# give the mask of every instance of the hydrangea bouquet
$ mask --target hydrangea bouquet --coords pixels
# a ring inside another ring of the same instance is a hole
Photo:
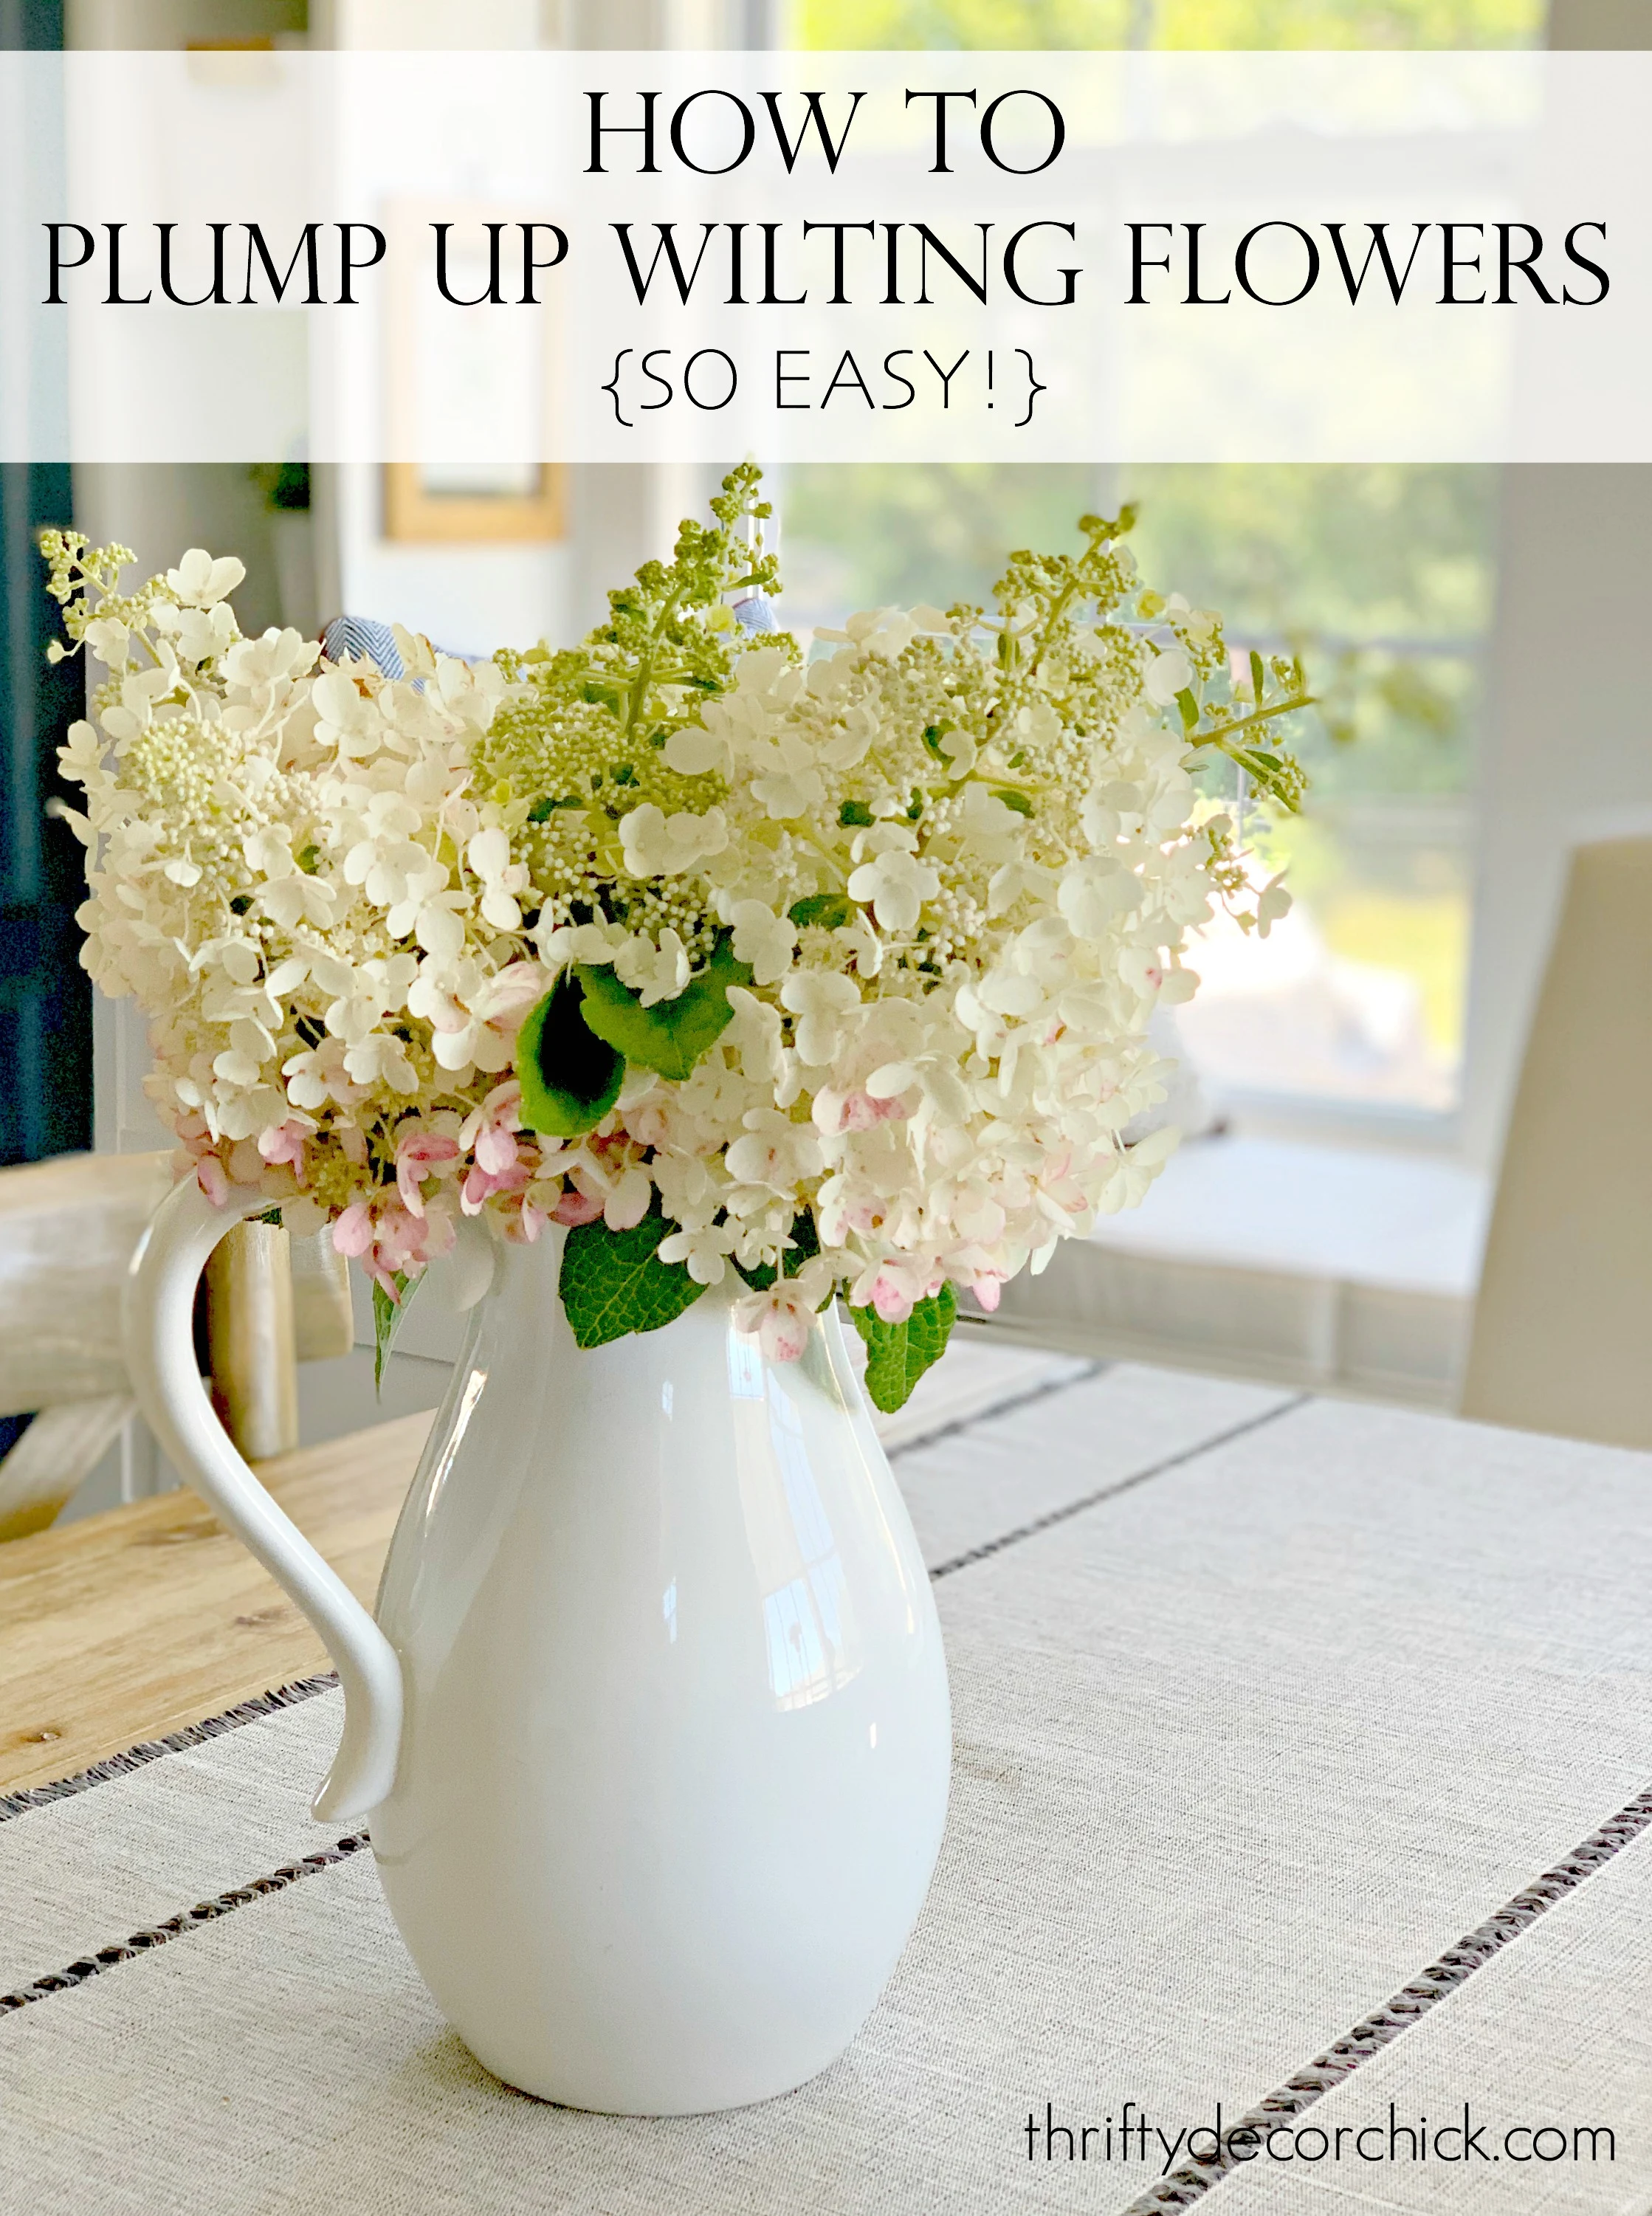
[[[85,963],[107,993],[135,994],[151,1020],[154,1102],[207,1195],[256,1188],[296,1231],[320,1228],[372,1273],[383,1336],[430,1262],[483,1234],[529,1242],[565,1226],[561,1296],[581,1345],[658,1327],[737,1273],[737,1321],[776,1360],[800,1355],[817,1311],[841,1293],[868,1345],[872,1397],[893,1407],[944,1346],[962,1288],[990,1310],[1004,1282],[1144,1192],[1176,1136],[1126,1136],[1170,1075],[1146,1038],[1153,1007],[1193,993],[1184,942],[1218,902],[1263,933],[1285,896],[1254,886],[1230,815],[1199,791],[1199,766],[1222,754],[1288,809],[1303,779],[1270,735],[1305,698],[1298,665],[1252,656],[1235,671],[1216,617],[1141,588],[1119,519],[1082,518],[1078,554],[1012,556],[993,606],[864,612],[808,659],[767,615],[777,582],[755,470],[732,471],[706,525],[683,524],[671,563],[648,563],[583,643],[465,662],[398,629],[399,673],[324,651],[291,629],[242,637],[229,602],[243,566],[198,551],[130,594],[120,588],[129,552],[59,532],[43,541],[68,635],[108,671],[60,758],[86,793]]]

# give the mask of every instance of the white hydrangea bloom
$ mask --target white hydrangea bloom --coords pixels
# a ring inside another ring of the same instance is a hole
[[[673,569],[647,569],[576,656],[540,649],[473,667],[398,630],[402,674],[328,659],[291,629],[242,638],[230,603],[243,565],[196,548],[135,594],[118,591],[118,560],[57,539],[52,588],[104,677],[60,756],[86,800],[71,822],[88,851],[87,965],[105,990],[137,994],[154,1026],[154,1098],[206,1190],[253,1182],[398,1289],[480,1216],[507,1238],[536,1239],[551,1222],[625,1232],[661,1212],[660,1259],[710,1286],[738,1271],[783,1273],[736,1312],[770,1352],[797,1353],[834,1285],[892,1323],[950,1282],[993,1305],[1002,1283],[1143,1192],[1174,1139],[1123,1136],[1165,1093],[1168,1072],[1146,1040],[1153,1008],[1194,989],[1186,942],[1222,902],[1263,933],[1287,905],[1280,883],[1251,883],[1230,819],[1199,792],[1199,746],[1234,752],[1290,702],[1279,664],[1267,703],[1232,687],[1215,618],[1140,590],[1127,556],[1098,526],[1067,592],[1051,563],[1016,556],[994,614],[877,609],[853,616],[804,664],[786,637],[740,635],[720,600],[751,557],[727,540],[718,572],[690,534]],[[615,1103],[574,1140],[529,1129],[515,1064],[522,1022],[562,979],[601,967],[664,1035],[691,1018],[700,1043],[686,1077],[633,1061]],[[727,1005],[705,1043],[708,975]]]

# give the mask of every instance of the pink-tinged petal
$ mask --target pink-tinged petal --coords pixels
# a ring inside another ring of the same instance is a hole
[[[668,1118],[657,1105],[650,1104],[628,1112],[630,1137],[640,1147],[659,1149],[667,1145],[669,1136]]]
[[[551,1219],[542,1210],[524,1200],[520,1207],[506,1209],[499,1212],[496,1219],[503,1236],[510,1244],[523,1245],[535,1243]]]
[[[518,1080],[511,1077],[491,1089],[483,1105],[484,1115],[496,1127],[508,1130],[521,1129],[521,1085]]]
[[[402,1203],[410,1216],[422,1218],[426,1210],[422,1188],[424,1179],[457,1163],[459,1150],[456,1141],[448,1136],[415,1130],[401,1141],[397,1150],[397,1185]]]
[[[989,1271],[978,1275],[972,1282],[971,1290],[979,1306],[989,1314],[995,1312],[999,1306],[1003,1279],[999,1272]]]
[[[778,1363],[788,1363],[800,1359],[807,1346],[809,1337],[808,1324],[788,1311],[784,1317],[778,1316],[764,1327],[760,1338],[763,1351],[769,1359]]]
[[[428,1228],[422,1218],[391,1204],[383,1209],[376,1222],[373,1260],[394,1271],[404,1269],[410,1263],[422,1260]]]
[[[479,1166],[490,1174],[497,1175],[508,1170],[516,1162],[518,1155],[517,1143],[510,1131],[496,1126],[480,1132],[475,1143],[475,1159]]]
[[[899,1095],[886,1098],[876,1097],[861,1088],[840,1095],[826,1095],[835,1116],[835,1122],[828,1128],[838,1133],[866,1131],[891,1120],[905,1119],[909,1111]]]
[[[490,1026],[514,1037],[530,1011],[544,995],[548,975],[535,963],[519,962],[510,965],[494,978],[489,997],[489,1013],[487,1019]]]
[[[346,1208],[333,1224],[332,1242],[336,1252],[347,1257],[358,1257],[365,1254],[373,1242],[373,1232],[370,1207],[366,1201],[357,1201]]]
[[[913,1292],[885,1274],[879,1274],[872,1289],[871,1302],[881,1320],[891,1325],[904,1322],[910,1315],[915,1302]]]
[[[564,1227],[576,1228],[596,1221],[603,1213],[603,1201],[600,1195],[588,1194],[571,1185],[566,1188],[551,1214],[551,1220]]]
[[[427,1218],[419,1258],[420,1266],[445,1256],[452,1251],[457,1242],[457,1222],[450,1210],[445,1208],[434,1212]]]
[[[647,1214],[653,1197],[652,1184],[644,1173],[635,1169],[624,1174],[604,1203],[603,1216],[608,1228],[617,1232],[634,1228]]]
[[[457,1141],[447,1134],[416,1130],[399,1141],[397,1151],[397,1160],[411,1160],[428,1169],[457,1159],[459,1150]]]
[[[761,1299],[761,1303],[755,1310],[754,1319],[761,1351],[767,1359],[778,1363],[788,1363],[800,1359],[809,1343],[813,1321],[812,1312],[792,1287],[778,1285]]]
[[[202,1193],[214,1206],[221,1208],[226,1204],[230,1192],[230,1181],[221,1162],[215,1154],[201,1157],[196,1167],[196,1177]]]
[[[270,1128],[260,1135],[257,1142],[258,1152],[266,1164],[274,1166],[287,1165],[292,1166],[299,1185],[305,1183],[305,1145],[311,1133],[304,1123],[290,1119],[280,1125]]]

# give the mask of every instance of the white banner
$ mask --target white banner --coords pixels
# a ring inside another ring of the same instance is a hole
[[[19,460],[387,460],[417,465],[433,495],[527,496],[545,461],[766,460],[1626,460],[1652,458],[1644,392],[1652,320],[1651,56],[1640,53],[0,53],[0,116],[9,122],[0,228],[0,458]]]

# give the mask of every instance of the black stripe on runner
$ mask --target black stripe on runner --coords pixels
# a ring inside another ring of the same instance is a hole
[[[0,1996],[0,2013],[9,2012],[78,1986],[118,1964],[137,1957],[310,1875],[348,1859],[369,1844],[366,1831],[341,1837],[333,1847],[301,1858],[248,1884],[213,1898],[128,1937],[125,1942],[104,1947],[24,1987]]]
[[[1267,1426],[1308,1403],[1315,1396],[1304,1393],[1145,1468],[1048,1511],[1022,1525],[983,1542],[934,1567],[930,1573],[932,1581],[944,1578],[1131,1491],[1160,1475],[1188,1464],[1241,1437]]]
[[[337,1673],[330,1671],[273,1689],[223,1713],[116,1754],[71,1776],[0,1796],[0,1823],[100,1784],[125,1777],[166,1755],[199,1746],[222,1734],[264,1718],[338,1685]]]
[[[1384,2004],[1262,2100],[1232,2127],[1234,2132],[1248,2128],[1259,2135],[1296,2117],[1347,2080],[1362,2063],[1411,2029],[1431,2008],[1462,1985],[1506,1947],[1652,1825],[1652,1788],[1649,1788],[1480,1925],[1462,1938]],[[1180,2168],[1128,2205],[1120,2216],[1156,2216],[1191,2206],[1234,2170],[1249,2165],[1230,2153],[1230,2134],[1208,2163],[1197,2159]]]
[[[1095,1359],[1065,1376],[1047,1379],[1016,1390],[965,1416],[940,1423],[932,1429],[885,1450],[891,1462],[903,1456],[923,1450],[974,1428],[977,1425],[1018,1410],[1076,1386],[1094,1381],[1114,1365]]]

